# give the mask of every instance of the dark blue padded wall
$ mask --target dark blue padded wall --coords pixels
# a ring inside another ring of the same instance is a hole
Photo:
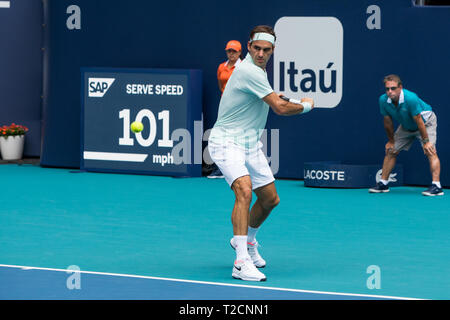
[[[29,130],[25,137],[24,156],[39,156],[41,145],[41,120],[42,72],[42,27],[43,19],[42,0],[12,0],[10,1],[2,1],[3,4],[0,8],[0,126],[7,125],[14,123],[27,126]]]
[[[270,112],[267,126],[268,130],[279,129],[280,148],[278,177],[291,178],[303,178],[303,163],[313,161],[340,161],[351,164],[382,164],[386,139],[377,102],[383,91],[382,77],[390,73],[397,73],[402,77],[405,87],[415,92],[433,107],[438,117],[438,150],[444,167],[450,160],[450,151],[448,147],[449,128],[445,125],[450,115],[447,105],[446,85],[449,68],[447,60],[450,53],[447,34],[450,24],[450,7],[417,8],[409,0],[375,1],[294,1],[284,0],[264,3],[264,10],[260,9],[261,1],[243,1],[232,16],[223,14],[223,2],[203,1],[152,2],[143,0],[120,2],[84,0],[44,0],[45,17],[44,124],[43,150],[40,162],[45,166],[78,167],[80,160],[80,67],[174,68],[203,70],[203,93],[204,129],[211,128],[215,122],[220,95],[217,87],[216,70],[218,65],[225,60],[224,46],[229,39],[237,39],[245,45],[250,29],[259,24],[275,25],[281,17],[336,17],[343,27],[342,97],[337,107],[317,109],[305,116],[281,117]],[[404,169],[404,182],[408,184],[429,184],[428,164],[420,147],[417,143],[411,150],[398,158]],[[70,5],[77,5],[81,11],[80,29],[68,29],[67,20],[72,15],[66,11]],[[369,29],[366,24],[371,15],[367,8],[374,4],[380,8],[380,29]],[[271,83],[276,77],[273,59],[267,67]],[[450,183],[449,173],[443,170],[441,179],[444,185]],[[307,60],[301,68],[308,69]],[[304,49],[308,51],[308,43],[304,43]],[[326,73],[326,61],[323,68]]]

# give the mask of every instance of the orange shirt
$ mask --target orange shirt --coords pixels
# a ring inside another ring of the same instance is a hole
[[[240,57],[236,62],[234,66],[230,68],[228,66],[228,61],[224,62],[225,63],[220,64],[217,70],[217,78],[221,86],[221,90],[222,94],[227,82],[235,68],[241,61]]]

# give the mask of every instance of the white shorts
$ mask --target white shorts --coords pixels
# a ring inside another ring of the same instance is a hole
[[[248,175],[250,176],[253,190],[266,185],[274,181],[275,180],[272,171],[264,154],[262,151],[262,143],[259,141],[257,146],[252,149],[247,149],[231,142],[223,144],[217,144],[209,142],[208,147],[211,158],[221,171],[230,187],[237,178]]]

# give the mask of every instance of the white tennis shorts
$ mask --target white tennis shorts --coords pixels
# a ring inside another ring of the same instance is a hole
[[[211,158],[221,171],[230,187],[237,178],[248,175],[250,176],[253,190],[266,185],[274,181],[275,179],[266,157],[262,151],[262,143],[259,141],[257,146],[251,149],[247,149],[231,142],[220,144],[209,142],[208,147]]]

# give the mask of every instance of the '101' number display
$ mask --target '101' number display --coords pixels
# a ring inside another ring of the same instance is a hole
[[[149,120],[149,134],[147,138],[143,138],[142,132],[135,133],[136,141],[143,147],[148,147],[152,145],[156,139],[157,129],[157,122],[154,113],[148,109],[143,109],[138,112],[134,121],[139,122],[143,122],[144,117]],[[158,113],[158,120],[162,120],[162,139],[157,139],[158,147],[173,147],[173,140],[170,140],[169,128],[170,122],[170,114],[169,110],[164,110]],[[119,145],[134,146],[134,139],[130,135],[130,123],[134,122],[130,120],[130,109],[124,109],[119,112],[119,119],[123,119],[123,136],[119,140]]]

